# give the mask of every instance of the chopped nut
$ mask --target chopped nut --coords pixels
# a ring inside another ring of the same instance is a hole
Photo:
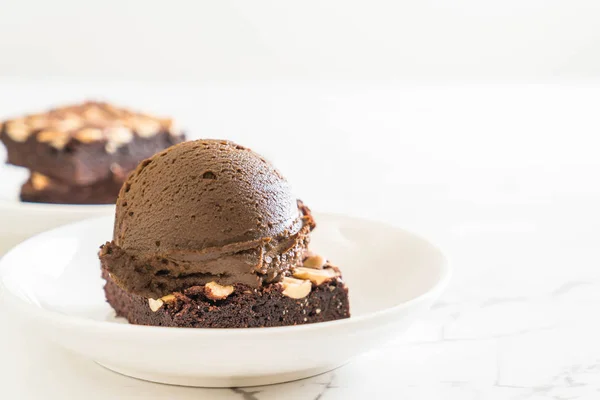
[[[163,305],[165,303],[160,299],[156,300],[151,298],[148,299],[150,309],[154,312],[158,311]]]
[[[295,299],[300,299],[308,296],[312,288],[312,283],[308,280],[304,280],[286,277],[282,281],[283,289],[284,287],[283,294],[286,296]]]
[[[75,139],[83,143],[89,143],[101,140],[105,137],[104,136],[102,130],[94,128],[86,128],[79,131],[75,134]]]
[[[44,175],[34,172],[32,172],[31,177],[31,182],[34,189],[39,191],[44,189],[49,186],[50,182],[50,179]]]
[[[145,138],[153,136],[157,134],[161,130],[161,126],[159,122],[153,119],[145,117],[134,117],[132,123],[133,121],[133,128],[138,135]]]
[[[170,119],[162,119],[161,122],[164,129],[169,132],[170,135],[175,136],[180,136],[183,134],[183,130],[178,126],[174,120]]]
[[[119,109],[116,107],[106,103],[102,103],[102,106],[103,110],[109,114],[114,117],[119,117],[123,115],[128,113],[128,111],[126,110]]]
[[[68,133],[58,131],[46,130],[38,133],[37,138],[39,142],[45,143],[49,143],[53,147],[60,150],[64,148],[69,141],[70,137]]]
[[[172,302],[176,300],[176,296],[172,294],[171,294],[164,296],[157,300],[150,298],[148,300],[150,309],[154,312],[158,311],[162,306],[166,303]]]
[[[64,131],[72,131],[81,127],[82,125],[82,121],[78,118],[74,118],[70,117],[72,118],[68,118],[58,121],[54,126],[57,130]]]
[[[105,145],[105,149],[107,153],[112,154],[116,153],[117,150],[119,146],[115,145],[113,142],[109,142]]]
[[[316,314],[320,314],[322,310],[319,308],[318,307],[315,311]]]
[[[116,127],[108,128],[105,132],[108,140],[117,144],[122,144],[129,143],[133,138],[133,133],[129,128],[125,127],[120,127]]]
[[[306,258],[303,263],[303,266],[307,268],[320,269],[322,269],[326,263],[326,259],[323,256],[319,255],[313,255]]]
[[[84,106],[85,108],[82,114],[87,121],[98,122],[102,122],[107,119],[107,115],[103,110],[93,103],[91,103]]]
[[[108,139],[108,143],[106,144],[105,148],[108,153],[115,153],[118,148],[122,145],[128,143],[133,139],[133,135],[132,131],[128,128],[124,127],[114,127],[106,130],[105,132]]]
[[[293,276],[297,278],[303,279],[307,279],[316,285],[319,285],[336,277],[337,275],[336,271],[330,268],[320,270],[316,269],[301,267],[297,267],[293,272]]]
[[[176,296],[172,294],[171,294],[161,297],[161,299],[164,303],[168,303],[176,300]]]
[[[213,281],[206,284],[205,287],[205,294],[209,299],[214,300],[222,300],[228,297],[234,290],[234,286],[224,286],[220,285]]]
[[[36,115],[31,115],[27,117],[27,125],[33,130],[37,130],[42,129],[48,126],[48,118],[46,115],[42,114],[34,114]]]
[[[6,133],[13,141],[18,142],[25,142],[31,133],[30,128],[23,120],[14,120],[6,123]]]

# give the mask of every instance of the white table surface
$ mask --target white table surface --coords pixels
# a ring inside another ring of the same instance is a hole
[[[241,389],[203,389],[163,386],[120,376],[44,341],[43,332],[27,332],[0,306],[0,399],[292,399],[490,399],[566,399],[595,400],[600,398],[600,234],[599,133],[600,87],[592,83],[523,86],[417,87],[395,85],[279,84],[191,88],[134,84],[61,84],[0,82],[0,114],[8,115],[52,103],[94,96],[178,115],[196,136],[232,138],[266,154],[284,171],[304,200],[317,210],[331,210],[385,220],[426,236],[444,249],[456,270],[450,287],[426,319],[417,322],[409,332],[335,371],[306,380],[273,386]]]

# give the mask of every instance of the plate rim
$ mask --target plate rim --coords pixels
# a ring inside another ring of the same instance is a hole
[[[448,285],[452,275],[452,269],[447,258],[440,248],[420,235],[380,220],[358,217],[346,214],[327,212],[313,212],[316,214],[369,222],[384,225],[420,241],[436,253],[440,260],[440,273],[436,282],[428,289],[419,295],[396,305],[369,313],[345,319],[309,324],[274,327],[250,328],[211,328],[167,327],[139,325],[106,321],[100,321],[62,313],[37,306],[20,298],[4,285],[1,272],[6,263],[7,258],[29,242],[37,240],[42,236],[74,226],[92,223],[96,221],[114,219],[109,215],[89,218],[59,226],[31,236],[8,251],[5,255],[0,258],[0,298],[4,298],[4,303],[10,302],[12,306],[26,312],[28,317],[44,320],[51,323],[58,323],[63,326],[68,325],[82,329],[91,328],[95,330],[102,330],[106,333],[159,334],[166,331],[179,336],[200,335],[248,335],[249,333],[262,335],[279,332],[315,330],[328,327],[333,328],[345,325],[352,326],[369,323],[376,320],[394,322],[392,316],[408,308],[412,308],[429,300],[434,301],[441,295]]]

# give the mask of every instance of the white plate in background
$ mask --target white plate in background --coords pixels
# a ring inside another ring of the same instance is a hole
[[[105,301],[97,254],[99,246],[112,237],[112,217],[97,218],[68,225],[36,236],[20,244],[0,260],[0,282],[5,303],[17,318],[21,318],[33,325],[33,332],[40,332],[60,345],[85,356],[114,371],[137,378],[171,384],[212,387],[264,385],[303,378],[328,371],[347,362],[352,358],[400,334],[438,298],[449,280],[450,270],[441,252],[426,241],[407,232],[385,224],[338,215],[314,213],[318,226],[313,234],[311,245],[314,250],[330,259],[341,268],[350,291],[351,319],[292,327],[237,329],[203,329],[154,327],[131,325],[114,317],[114,312]]]
[[[0,256],[16,244],[33,235],[64,224],[92,217],[104,215],[114,215],[114,205],[66,205],[56,204],[26,203],[19,200],[20,187],[28,179],[29,173],[27,169],[8,165],[0,164]]]

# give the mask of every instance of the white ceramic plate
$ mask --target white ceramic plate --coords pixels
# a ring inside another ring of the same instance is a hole
[[[102,215],[114,215],[114,206],[108,205],[68,205],[25,203],[19,201],[20,186],[27,180],[29,174],[26,169],[0,164],[0,256],[12,246],[37,233],[71,222]]]
[[[89,220],[61,227],[34,237],[17,246],[0,261],[0,280],[3,297],[15,316],[34,324],[33,328],[65,347],[90,358],[102,365],[119,373],[147,380],[172,384],[215,387],[262,385],[298,379],[325,372],[346,363],[353,357],[403,332],[413,320],[426,311],[441,293],[449,278],[450,271],[441,252],[424,240],[406,232],[384,224],[331,214],[316,214],[317,228],[314,232],[312,246],[340,266],[349,287],[352,317],[345,320],[291,327],[238,329],[197,329],[136,326],[115,318],[114,313],[104,299],[97,256],[98,246],[111,237],[113,218],[107,217]]]

